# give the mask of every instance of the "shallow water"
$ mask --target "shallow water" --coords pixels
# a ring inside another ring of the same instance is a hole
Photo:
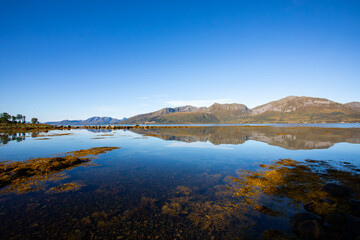
[[[208,126],[206,127],[134,129],[128,130],[91,130],[52,131],[45,133],[30,133],[10,135],[2,134],[0,146],[0,161],[24,161],[29,159],[61,156],[69,152],[97,147],[119,147],[89,160],[88,164],[78,164],[38,176],[27,176],[26,181],[36,181],[40,187],[19,191],[17,181],[4,185],[0,196],[0,239],[47,239],[52,238],[75,239],[232,239],[240,238],[257,239],[266,229],[278,229],[284,232],[289,232],[288,216],[304,210],[295,203],[306,200],[281,196],[281,203],[273,195],[270,199],[264,193],[256,195],[257,205],[245,203],[243,199],[235,194],[240,188],[232,177],[241,177],[241,170],[256,171],[263,168],[259,164],[271,164],[280,159],[291,159],[305,164],[307,159],[327,161],[333,167],[355,173],[360,169],[360,128],[315,128],[239,126]],[[278,214],[258,209],[259,205],[272,208]],[[77,185],[72,189],[66,190],[62,187],[69,183]],[[325,169],[328,165],[321,165],[315,167]],[[330,181],[340,179],[326,179]]]

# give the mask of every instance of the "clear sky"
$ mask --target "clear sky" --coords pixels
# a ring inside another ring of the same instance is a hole
[[[136,114],[153,111],[164,107],[191,104],[196,106],[230,102],[242,103],[251,108],[264,103],[291,95],[321,97],[343,103],[360,100],[360,1],[307,0],[189,1],[100,1],[52,0],[36,1],[0,0],[0,112],[20,113],[30,117],[38,117],[40,121],[71,119],[85,119],[93,116],[130,117]]]

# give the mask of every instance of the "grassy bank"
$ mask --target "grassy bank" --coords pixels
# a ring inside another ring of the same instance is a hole
[[[0,123],[0,131],[10,131],[14,130],[19,131],[38,130],[50,130],[55,129],[58,127],[46,124],[39,124],[21,123]]]

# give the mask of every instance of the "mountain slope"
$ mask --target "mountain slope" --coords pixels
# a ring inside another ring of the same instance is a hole
[[[260,115],[269,112],[281,112],[286,113],[299,112],[320,111],[324,112],[338,111],[349,113],[348,108],[342,104],[334,102],[324,98],[300,97],[294,96],[291,96],[275,101],[270,102],[266,104],[256,107],[251,110],[251,115]]]
[[[249,110],[245,105],[233,103],[234,104],[221,104],[215,103],[208,108],[204,107],[198,108],[191,106],[185,106],[174,108],[165,108],[154,112],[143,114],[137,115],[126,120],[120,124],[133,124],[156,123],[180,123],[216,123],[238,119],[240,116],[245,114]],[[176,114],[178,113],[187,113],[185,114]]]
[[[162,124],[187,124],[206,123],[218,123],[220,122],[218,118],[211,114],[206,113],[202,112],[178,112],[170,114],[159,116],[151,120],[155,122]]]
[[[352,110],[358,112],[360,112],[360,102],[352,102],[344,104],[344,105],[348,107]]]
[[[209,107],[209,108],[204,111],[207,113],[213,115],[221,121],[223,122],[236,120],[247,113],[249,109],[243,104],[235,104],[237,103],[229,104],[222,104],[214,103],[214,104]]]
[[[181,112],[194,112],[198,111],[198,108],[191,106],[187,105],[187,106],[178,107],[174,108],[164,108],[157,111],[144,114],[137,115],[127,119],[121,122],[121,124],[138,124],[156,121],[157,117],[174,113]]]
[[[360,121],[360,115],[349,107],[344,104],[342,104],[323,98],[289,96],[285,98],[256,107],[250,110],[248,115],[238,119],[242,122],[289,122],[287,123],[296,122],[331,122],[354,121]]]

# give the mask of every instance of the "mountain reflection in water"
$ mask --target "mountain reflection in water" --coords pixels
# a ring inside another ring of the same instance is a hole
[[[360,128],[324,128],[302,127],[288,127],[284,128],[278,127],[268,127],[262,126],[258,127],[236,126],[222,126],[220,127],[197,127],[175,128],[162,128],[164,127],[146,129],[140,128],[136,128],[130,129],[130,131],[147,136],[157,137],[166,140],[172,140],[184,142],[195,142],[199,141],[204,142],[208,141],[215,145],[224,144],[242,144],[249,140],[253,140],[267,143],[267,144],[291,150],[306,149],[325,149],[329,148],[335,144],[343,142],[359,144],[360,142]]]

